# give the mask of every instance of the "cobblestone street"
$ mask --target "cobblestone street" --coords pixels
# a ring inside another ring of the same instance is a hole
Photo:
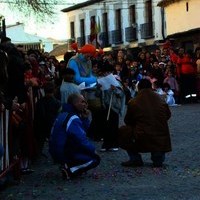
[[[151,167],[150,154],[144,154],[143,159],[146,165],[141,168],[124,168],[119,164],[129,158],[121,148],[118,152],[110,152],[100,153],[102,160],[100,165],[95,169],[90,171],[85,175],[77,179],[70,181],[63,180],[60,173],[58,166],[53,164],[49,154],[47,158],[43,158],[32,166],[35,172],[29,175],[24,175],[20,184],[15,186],[10,187],[0,192],[0,200],[30,200],[34,199],[41,200],[77,200],[81,199],[88,200],[161,200],[167,199],[172,200],[194,200],[200,199],[200,147],[199,143],[200,129],[200,104],[187,104],[170,108],[172,112],[172,116],[169,122],[173,151],[166,155],[166,160],[164,170],[156,169]],[[96,143],[97,151],[99,151],[101,143]]]

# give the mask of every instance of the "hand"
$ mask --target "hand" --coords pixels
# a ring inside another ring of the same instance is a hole
[[[117,88],[113,85],[111,85],[110,89],[113,90],[115,90]]]
[[[19,110],[20,106],[20,104],[18,102],[18,97],[17,96],[13,99],[12,104],[12,110],[16,111]]]
[[[20,109],[21,111],[25,110],[26,104],[27,103],[23,103],[20,105]]]
[[[5,110],[5,106],[2,104],[0,104],[0,112],[4,111]]]
[[[91,113],[90,110],[86,109],[85,108],[81,114],[81,117],[86,118],[88,118],[89,117]]]

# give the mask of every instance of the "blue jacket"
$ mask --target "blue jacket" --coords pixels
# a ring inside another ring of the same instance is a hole
[[[49,151],[52,156],[54,160],[60,163],[68,163],[78,161],[90,161],[95,155],[95,146],[90,142],[86,136],[86,130],[89,126],[89,120],[87,119],[81,119],[74,111],[71,105],[65,104],[64,108],[64,112],[59,114],[52,128],[51,135],[49,143]],[[69,116],[66,124],[64,122],[67,116]]]
[[[74,70],[75,72],[75,82],[76,84],[80,84],[84,82],[85,82],[86,85],[89,85],[94,83],[98,80],[97,79],[92,73],[92,66],[91,61],[87,61],[83,56],[82,54],[78,54],[70,59],[68,63],[68,67]]]

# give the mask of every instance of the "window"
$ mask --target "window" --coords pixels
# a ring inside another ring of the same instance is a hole
[[[71,38],[75,38],[75,29],[74,22],[70,22],[70,28],[71,34]]]
[[[132,5],[130,8],[130,21],[131,25],[136,24],[136,10],[135,5]]]
[[[85,24],[84,19],[81,19],[80,22],[80,31],[81,37],[84,37],[85,35]]]
[[[116,30],[121,30],[121,11],[122,10],[118,9],[116,11]]]
[[[107,13],[103,13],[103,30],[104,32],[108,32],[108,18]]]
[[[186,2],[186,10],[188,13],[189,9],[189,4],[190,3]]]
[[[148,2],[147,0],[145,4],[146,10],[146,22],[151,23],[152,23],[152,0],[148,0]]]

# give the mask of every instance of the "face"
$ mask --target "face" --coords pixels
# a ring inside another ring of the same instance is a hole
[[[81,94],[74,104],[75,109],[80,113],[84,112],[85,109],[87,109],[88,105],[85,99]]]
[[[83,55],[86,60],[90,60],[92,56],[92,54],[86,53],[88,54],[83,54]]]
[[[116,71],[121,71],[122,70],[120,65],[116,65],[115,68]]]
[[[161,53],[160,50],[157,49],[155,52],[156,57],[157,56],[160,56]]]

